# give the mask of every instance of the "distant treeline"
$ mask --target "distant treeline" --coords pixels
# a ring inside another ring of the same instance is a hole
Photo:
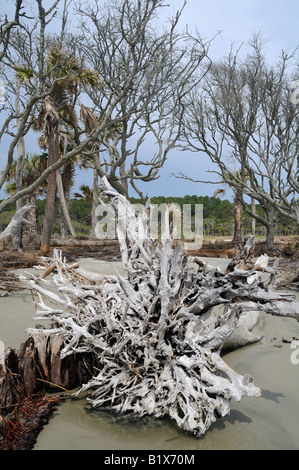
[[[169,204],[174,203],[178,205],[182,208],[184,204],[191,204],[193,207],[197,204],[202,204],[203,208],[203,222],[204,236],[233,236],[234,230],[234,204],[228,200],[217,197],[191,195],[187,195],[183,197],[168,197],[160,196],[151,198],[151,203],[160,205],[164,203]],[[293,221],[285,217],[280,216],[276,229],[276,235],[294,235],[298,233],[298,225]],[[252,229],[252,218],[243,209],[242,219],[243,223],[244,235],[251,233]],[[256,236],[265,236],[266,232],[265,227],[256,220],[256,228],[255,232]],[[256,212],[262,215],[263,210],[260,205],[256,204]],[[131,202],[140,204],[142,200],[134,198],[130,198]]]
[[[234,204],[228,200],[217,197],[191,195],[187,195],[183,197],[171,197],[157,196],[151,198],[151,202],[158,205],[174,203],[182,208],[185,204],[190,204],[193,209],[197,203],[203,205],[203,222],[204,236],[232,236],[234,229]],[[78,236],[89,236],[91,223],[91,202],[81,198],[74,198],[69,201],[69,207],[70,215]],[[286,218],[280,217],[279,221],[276,228],[276,235],[294,235],[298,233],[298,227],[296,223]],[[0,231],[4,231],[16,209],[14,205],[10,205],[5,212],[0,213]],[[37,202],[37,213],[38,231],[41,232],[45,210],[45,200],[39,199]],[[243,223],[244,235],[251,233],[251,217],[243,210]],[[62,216],[59,210],[59,203],[58,206],[54,228],[54,233],[61,234],[61,220]],[[264,237],[265,233],[265,227],[256,221],[256,236]],[[133,204],[141,204],[142,200],[135,198],[129,198]],[[262,213],[261,207],[256,204],[256,211]]]

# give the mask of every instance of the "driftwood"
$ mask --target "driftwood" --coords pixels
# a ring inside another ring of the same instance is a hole
[[[3,268],[0,261],[0,290],[11,292],[11,291],[20,290],[24,289],[24,285],[15,274],[8,271]],[[0,297],[5,296],[8,294],[6,292],[3,294],[0,293]]]
[[[36,295],[36,320],[50,322],[51,326],[27,329],[33,344],[46,345],[49,337],[62,339],[63,347],[59,348],[60,360],[89,355],[93,358],[92,378],[86,381],[73,396],[77,397],[88,391],[88,400],[93,408],[106,408],[125,415],[162,417],[167,416],[175,420],[178,426],[199,436],[203,435],[217,418],[229,414],[231,399],[239,400],[244,396],[259,397],[261,392],[249,375],[241,376],[230,368],[220,355],[225,343],[238,326],[239,319],[246,312],[263,310],[267,313],[298,318],[299,306],[294,296],[274,291],[277,266],[269,268],[267,256],[254,263],[250,254],[255,240],[250,236],[241,254],[232,261],[225,272],[194,259],[192,265],[182,245],[171,240],[167,218],[161,240],[149,238],[150,220],[150,202],[140,214],[103,179],[102,187],[118,217],[117,229],[125,276],[117,274],[108,276],[88,272],[69,264],[56,249],[53,258],[43,259],[45,268],[50,267],[52,277],[28,275],[22,279]]]
[[[51,246],[60,247],[70,246],[87,247],[113,246],[119,245],[118,244],[117,240],[111,239],[104,239],[94,240],[74,238],[52,238],[51,241]]]
[[[23,223],[28,223],[28,220],[25,219],[24,216],[33,206],[29,204],[27,204],[16,211],[7,227],[5,229],[0,235],[0,242],[3,250],[4,241],[11,237],[12,239],[12,245],[13,249],[19,249],[18,242],[15,241],[16,239],[19,240],[19,234],[21,227]]]
[[[287,276],[282,277],[281,279],[277,280],[276,285],[276,287],[285,287],[290,286],[295,283],[298,283],[299,281],[299,270],[296,270],[294,273],[290,274]]]

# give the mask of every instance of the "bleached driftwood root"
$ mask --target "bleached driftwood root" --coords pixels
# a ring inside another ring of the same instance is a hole
[[[197,260],[198,270],[192,269],[181,244],[174,244],[169,236],[167,221],[164,235],[161,241],[149,239],[149,204],[143,214],[137,214],[134,208],[103,180],[103,189],[118,214],[118,235],[125,272],[125,276],[106,276],[87,272],[77,267],[71,267],[56,251],[53,259],[48,260],[48,266],[55,264],[52,281],[42,276],[38,278],[28,277],[26,281],[37,294],[37,319],[51,320],[52,328],[27,330],[32,337],[49,334],[63,336],[64,346],[61,352],[61,358],[80,353],[93,353],[96,369],[93,378],[82,386],[76,396],[88,391],[91,405],[95,408],[101,407],[138,417],[149,415],[160,417],[168,416],[174,419],[178,426],[199,436],[204,434],[217,417],[229,414],[231,399],[239,400],[244,396],[259,397],[261,392],[249,375],[240,376],[225,363],[220,354],[224,343],[236,329],[242,311],[263,310],[271,314],[298,317],[299,307],[293,296],[274,292],[275,270],[260,262],[254,265],[249,256],[254,240],[249,239],[240,258],[233,261],[225,272]],[[214,306],[222,306],[217,315],[211,313]],[[54,293],[53,286],[59,291]]]
[[[28,221],[24,217],[27,212],[33,207],[33,205],[27,204],[16,211],[7,227],[5,229],[0,235],[0,244],[3,248],[4,241],[11,236],[14,242],[14,237],[16,237],[20,229],[21,224],[24,223],[28,223]]]

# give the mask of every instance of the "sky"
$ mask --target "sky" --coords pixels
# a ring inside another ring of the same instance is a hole
[[[293,0],[203,0],[188,0],[181,19],[181,24],[187,24],[192,28],[197,28],[202,38],[210,39],[217,34],[210,47],[209,56],[214,60],[219,60],[228,54],[232,44],[237,47],[243,44],[246,51],[246,44],[253,34],[260,32],[267,43],[265,52],[270,63],[275,62],[282,50],[292,52],[299,44],[299,0]],[[164,167],[160,172],[160,179],[150,184],[149,195],[161,193],[168,196],[182,196],[186,194],[212,195],[218,186],[181,180],[168,176],[172,173],[182,172],[194,179],[207,180],[213,179],[212,174],[207,172],[215,169],[207,157],[200,154],[172,151]],[[173,0],[169,2],[173,11],[178,10],[183,3],[179,0]]]
[[[187,25],[192,30],[197,29],[202,38],[210,39],[217,34],[210,47],[209,55],[212,60],[219,60],[228,54],[232,44],[238,46],[248,41],[254,33],[260,32],[267,42],[265,52],[270,63],[275,62],[282,50],[292,52],[299,43],[298,37],[299,25],[299,0],[187,0],[187,4],[184,10],[181,20],[181,26]],[[174,178],[170,174],[182,172],[196,179],[211,180],[211,174],[206,172],[214,169],[208,158],[200,154],[195,154],[191,152],[180,152],[174,149],[169,155],[167,162],[160,172],[160,178],[154,182],[141,184],[141,187],[145,194],[152,196],[158,195],[171,196],[183,196],[187,194],[207,195],[211,196],[217,188],[215,185],[192,182]],[[170,15],[183,6],[183,0],[168,0],[169,7],[163,11],[165,16]],[[91,184],[90,174],[83,173],[77,176],[76,189],[81,183]],[[10,10],[14,0],[1,0],[0,11],[5,12]],[[3,145],[0,145],[0,169],[2,169],[5,157]],[[48,4],[53,3],[49,0],[45,0]],[[4,197],[1,191],[0,198]],[[132,192],[132,196],[136,195]]]

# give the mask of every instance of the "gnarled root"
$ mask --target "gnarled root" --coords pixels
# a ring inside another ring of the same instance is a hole
[[[218,417],[229,414],[231,399],[239,400],[245,395],[257,397],[261,394],[249,375],[240,376],[226,365],[220,354],[223,346],[238,325],[239,318],[243,311],[264,309],[270,313],[298,318],[299,307],[293,296],[274,292],[275,269],[269,268],[265,256],[254,265],[249,254],[255,240],[249,238],[242,253],[230,265],[226,272],[198,261],[197,268],[192,268],[182,245],[171,241],[167,222],[161,241],[149,238],[150,204],[139,214],[127,200],[115,192],[104,178],[103,188],[118,216],[118,237],[126,276],[107,276],[86,272],[77,267],[71,267],[57,250],[47,266],[55,265],[52,282],[44,277],[27,277],[26,281],[36,293],[37,319],[52,320],[52,328],[28,330],[32,338],[47,338],[49,334],[63,338],[64,345],[60,352],[61,360],[79,354],[92,354],[96,372],[90,380],[83,384],[76,396],[88,391],[92,407],[105,407],[114,411],[138,416],[151,415],[156,417],[169,416],[183,429],[201,437]],[[216,315],[213,308],[221,307]]]

